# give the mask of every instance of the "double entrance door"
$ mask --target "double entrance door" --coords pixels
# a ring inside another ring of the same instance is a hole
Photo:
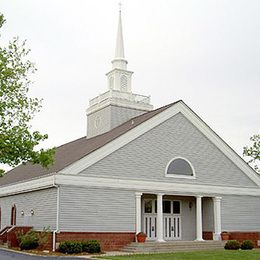
[[[163,232],[164,240],[181,240],[181,202],[176,200],[163,200]],[[157,240],[157,200],[153,199],[145,199],[143,205],[143,232],[146,233],[148,240]]]

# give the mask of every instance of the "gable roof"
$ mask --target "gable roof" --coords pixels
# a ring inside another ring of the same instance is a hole
[[[180,100],[175,102],[151,111],[145,113],[139,116],[135,117],[113,129],[105,133],[88,139],[84,137],[78,139],[60,146],[56,148],[55,161],[53,165],[49,168],[44,168],[39,165],[30,163],[22,164],[11,170],[4,175],[0,180],[0,186],[6,185],[27,180],[58,172],[79,160],[93,152],[122,135],[153,117],[158,114],[164,111],[175,104],[182,101]]]
[[[75,174],[80,174],[81,172],[127,144],[169,119],[180,112],[183,115],[205,136],[228,158],[246,175],[257,185],[260,186],[260,177],[238,154],[222,139],[193,111],[181,100],[177,102],[165,107],[166,109],[161,110],[160,113],[155,114],[147,120],[144,120],[141,124],[136,127],[130,128],[124,134],[105,144],[98,149],[94,151],[68,166],[60,171],[59,173],[72,175]]]

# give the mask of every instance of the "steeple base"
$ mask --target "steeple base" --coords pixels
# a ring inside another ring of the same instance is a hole
[[[112,90],[104,93],[93,99],[89,103],[89,107],[87,110],[87,139],[103,133],[107,132],[121,124],[135,117],[153,109],[153,107],[150,103],[150,97],[146,96],[139,95],[131,93]]]

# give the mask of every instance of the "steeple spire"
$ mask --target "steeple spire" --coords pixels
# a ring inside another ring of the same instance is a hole
[[[115,68],[120,69],[126,70],[127,68],[127,61],[125,60],[124,51],[123,32],[122,27],[121,8],[122,3],[119,3],[119,11],[118,26],[116,42],[115,56],[113,61],[112,59],[112,64],[113,64],[112,68],[115,69]]]
[[[115,53],[115,59],[121,59],[119,58],[123,59],[122,58],[124,59],[124,47],[123,36],[122,27],[121,10],[121,5],[122,5],[120,1],[119,6],[119,15],[118,26],[117,37]]]

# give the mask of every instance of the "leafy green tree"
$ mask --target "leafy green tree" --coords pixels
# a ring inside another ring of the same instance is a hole
[[[42,141],[48,138],[47,134],[42,134],[38,131],[32,131],[30,122],[34,117],[35,113],[39,112],[41,105],[41,100],[35,98],[29,97],[29,86],[32,83],[28,76],[35,72],[34,64],[26,58],[30,50],[27,49],[25,45],[25,41],[21,43],[17,37],[10,41],[7,46],[0,46],[0,163],[9,165],[10,166],[15,166],[21,163],[29,161],[47,167],[53,164],[55,148],[43,150],[45,149],[35,150],[36,146]],[[2,27],[5,21],[4,16],[0,13],[0,28]]]
[[[259,161],[260,163],[260,135],[253,135],[250,139],[252,143],[251,146],[247,147],[249,146],[244,147],[243,155],[246,156],[250,157],[250,160],[247,162],[252,165],[256,171],[257,172],[260,174]]]

